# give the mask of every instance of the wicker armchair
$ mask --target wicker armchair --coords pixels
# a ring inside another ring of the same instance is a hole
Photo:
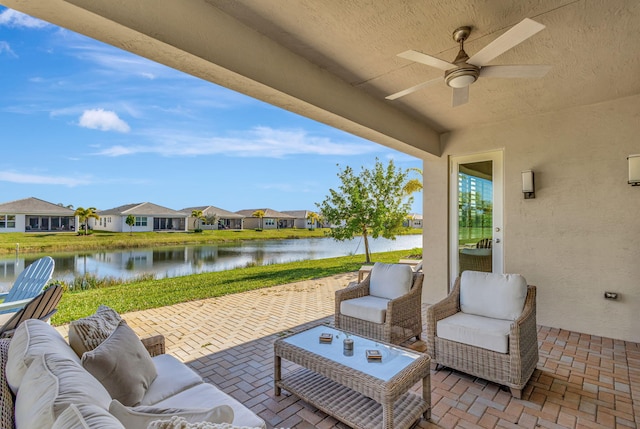
[[[490,248],[480,248],[478,249],[464,249],[459,252],[459,274],[468,270],[473,271],[492,272],[492,256]]]
[[[461,312],[460,295],[460,277],[458,277],[452,290],[446,298],[427,309],[427,341],[428,351],[434,363],[451,368],[509,387],[513,396],[517,398],[521,398],[522,391],[536,367],[538,360],[538,350],[536,320],[536,287],[530,285],[526,287],[526,295],[522,312],[516,320],[511,321],[508,336],[508,349],[506,353],[498,352],[475,346],[453,341],[439,337],[437,332],[438,322],[446,318]]]
[[[370,296],[370,283],[373,272],[367,276],[361,283],[352,283],[344,289],[335,292],[335,328],[351,332],[369,338],[394,344],[399,344],[413,337],[419,339],[422,331],[421,303],[422,295],[422,285],[424,276],[422,272],[412,272],[412,282],[409,292],[395,299],[389,299],[386,305],[386,312],[383,323],[377,323],[359,318],[346,315],[341,312],[341,306],[344,301]]]

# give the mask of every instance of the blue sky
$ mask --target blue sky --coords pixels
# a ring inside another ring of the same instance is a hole
[[[339,167],[351,166],[356,171],[374,166],[376,157],[386,163],[391,158],[400,168],[423,167],[420,160],[161,65],[62,28],[51,25],[0,6],[0,203],[33,196],[52,202],[105,209],[125,204],[148,201],[175,209],[203,205],[214,205],[230,211],[266,207],[278,210],[315,210],[331,188],[337,188]],[[414,194],[413,212],[421,213],[421,194]]]

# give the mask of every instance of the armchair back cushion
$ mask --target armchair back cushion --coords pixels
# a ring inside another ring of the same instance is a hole
[[[378,262],[374,264],[371,272],[369,292],[372,296],[389,299],[395,299],[408,293],[411,289],[413,281],[413,272],[409,264],[387,264]]]
[[[524,277],[518,274],[500,274],[471,271],[464,271],[461,276],[460,285],[460,302],[461,312],[495,319],[510,320],[515,320],[521,315],[527,293],[527,283]]]

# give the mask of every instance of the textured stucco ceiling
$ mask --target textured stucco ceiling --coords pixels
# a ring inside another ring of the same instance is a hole
[[[444,83],[427,88],[389,103],[430,123],[440,132],[479,124],[573,107],[636,94],[640,91],[640,44],[635,36],[640,30],[640,3],[636,0],[584,0],[500,1],[496,0],[386,1],[379,0],[352,2],[340,0],[307,1],[246,1],[206,0],[211,4],[353,85],[380,98],[422,82],[442,76],[442,71],[397,57],[399,52],[414,49],[452,62],[459,48],[451,36],[454,29],[463,25],[472,26],[472,33],[464,48],[470,56],[526,17],[544,24],[547,28],[494,60],[490,64],[548,64],[554,66],[544,79],[481,79],[470,87],[470,104],[451,108],[451,91]]]
[[[440,153],[440,134],[447,131],[561,110],[638,94],[640,90],[640,1],[636,0],[285,0],[135,0],[0,0],[3,4],[298,113],[408,153]],[[398,53],[412,48],[451,62],[459,50],[450,33],[461,25],[472,26],[472,33],[464,48],[470,56],[526,17],[546,25],[546,29],[495,59],[490,64],[550,64],[552,69],[543,79],[480,79],[470,87],[470,103],[451,108],[451,90],[443,82],[393,101],[384,100],[386,95],[443,75],[439,70],[396,57]]]

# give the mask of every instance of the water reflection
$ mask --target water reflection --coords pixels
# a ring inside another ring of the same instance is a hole
[[[144,274],[153,274],[156,278],[173,277],[205,272],[226,270],[251,265],[263,265],[304,260],[320,259],[364,253],[363,247],[359,239],[340,243],[328,238],[310,238],[304,239],[249,241],[229,244],[159,247],[147,249],[97,251],[51,254],[55,261],[54,279],[70,281],[85,274],[91,274],[100,277],[132,278]],[[7,290],[24,267],[40,257],[35,255],[0,258],[0,289]],[[395,240],[381,239],[370,240],[371,252],[380,252],[418,248],[422,248],[422,237],[418,235],[400,236]]]

